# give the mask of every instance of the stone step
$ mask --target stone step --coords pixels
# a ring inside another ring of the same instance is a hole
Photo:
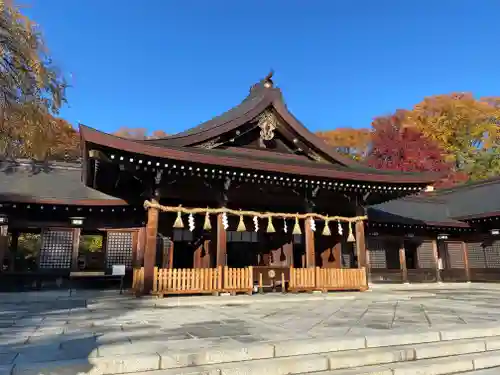
[[[492,351],[472,354],[458,355],[445,357],[394,363],[382,365],[375,365],[336,370],[329,370],[312,373],[303,373],[295,375],[399,375],[452,375],[456,374],[469,375],[496,375],[500,374],[500,351]],[[157,374],[160,375],[168,375],[166,374]],[[223,370],[221,375],[224,375]]]
[[[500,367],[493,367],[495,368],[491,368],[478,370],[469,371],[461,374],[462,375],[496,375],[500,374]]]
[[[393,371],[398,375],[407,373],[395,370],[403,367],[403,371],[413,371],[414,367],[431,366],[430,374],[447,374],[438,369],[458,369],[462,371],[495,366],[500,366],[500,350],[490,350],[500,345],[500,336],[491,338],[455,340],[444,342],[426,343],[320,353],[273,357],[268,347],[250,347],[245,350],[213,350],[202,353],[168,354],[151,354],[101,357],[73,360],[19,364],[13,367],[12,375],[24,375],[85,373],[108,374],[142,373],[146,375],[245,374],[251,375],[256,374],[295,374],[317,372],[328,374],[354,374],[352,368],[375,374],[379,371]],[[375,366],[373,371],[369,366]]]
[[[209,374],[213,371],[223,370],[226,374],[238,373],[240,369],[242,374],[291,374],[326,371],[346,371],[345,368],[377,365],[414,363],[434,358],[447,360],[459,356],[471,354],[487,358],[492,354],[498,355],[497,366],[500,366],[500,326],[483,325],[460,330],[445,330],[438,332],[417,332],[409,334],[394,334],[360,337],[334,337],[330,339],[313,339],[242,345],[238,347],[234,345],[200,349],[196,351],[170,351],[166,353],[150,351],[145,346],[143,354],[102,355],[99,347],[96,357],[46,362],[15,362],[12,371],[12,375],[66,374],[81,373],[110,374],[138,373],[148,371],[147,375],[180,374]],[[464,366],[464,371],[474,369]],[[472,360],[463,359],[470,362],[472,367]]]

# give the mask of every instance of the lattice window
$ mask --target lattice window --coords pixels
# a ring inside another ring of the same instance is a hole
[[[124,265],[127,267],[132,267],[132,249],[133,245],[132,232],[108,232],[107,236],[106,259],[106,267],[109,268],[115,265]]]
[[[433,244],[432,241],[424,241],[418,246],[417,251],[417,255],[419,268],[435,268],[436,266],[434,258],[433,248]]]
[[[473,269],[474,268],[479,269],[483,268],[487,268],[486,263],[485,253],[482,242],[472,242],[467,244],[468,248],[468,252],[469,268]]]
[[[55,269],[70,268],[71,266],[73,247],[73,242],[74,232],[71,230],[45,230],[42,235],[42,242],[40,251],[39,266],[40,269],[47,268]]]
[[[461,242],[445,242],[446,254],[446,268],[459,269],[464,269],[465,267],[462,244]]]
[[[383,240],[375,238],[368,238],[367,243],[367,251],[369,251],[369,255],[370,267],[380,269],[386,269],[387,267],[386,249],[385,249]]]
[[[487,268],[500,268],[500,241],[496,241],[492,243],[485,247],[485,252],[486,264]]]

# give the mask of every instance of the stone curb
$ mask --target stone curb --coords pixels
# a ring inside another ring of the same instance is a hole
[[[263,363],[267,366],[289,369],[290,361],[303,363],[293,371],[307,372],[323,371],[348,365],[363,366],[384,363],[421,360],[434,357],[439,365],[439,357],[455,356],[476,353],[473,362],[465,356],[453,366],[462,366],[461,371],[491,367],[500,365],[500,324],[470,326],[461,330],[449,330],[325,339],[291,340],[277,342],[213,348],[196,351],[172,351],[165,353],[157,353],[109,356],[99,356],[92,358],[32,363],[22,363],[11,366],[0,367],[0,374],[24,375],[59,374],[95,373],[103,375],[160,370],[176,370],[175,375],[194,370],[193,366],[216,366],[220,369],[222,363],[228,369],[219,374],[235,374],[240,362],[247,361],[245,366],[252,366],[249,362]],[[413,372],[395,372],[394,374],[409,375]],[[473,368],[468,368],[464,363],[473,363]],[[269,372],[269,374],[281,374],[281,372]],[[255,374],[265,374],[268,372],[255,372]]]

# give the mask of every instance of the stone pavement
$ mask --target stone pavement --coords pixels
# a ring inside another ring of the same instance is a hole
[[[0,374],[9,372],[12,364],[119,355],[198,349],[208,347],[248,344],[286,340],[299,340],[367,336],[385,333],[403,333],[463,327],[485,323],[494,324],[500,320],[500,284],[429,284],[423,285],[378,286],[366,293],[342,293],[323,295],[278,295],[222,297],[188,297],[157,299],[120,296],[115,292],[78,292],[71,297],[65,292],[52,292],[0,294]]]

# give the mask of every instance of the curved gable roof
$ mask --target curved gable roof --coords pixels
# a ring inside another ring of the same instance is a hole
[[[332,159],[341,165],[354,167],[359,166],[358,162],[340,154],[331,146],[306,128],[287,108],[281,90],[273,85],[270,74],[268,76],[251,87],[249,95],[238,105],[224,113],[195,127],[174,135],[158,139],[145,141],[145,143],[153,143],[158,145],[184,147],[192,146],[222,135],[236,129],[240,126],[255,118],[265,110],[272,106],[281,117],[306,143],[310,145],[318,151],[325,154]]]

